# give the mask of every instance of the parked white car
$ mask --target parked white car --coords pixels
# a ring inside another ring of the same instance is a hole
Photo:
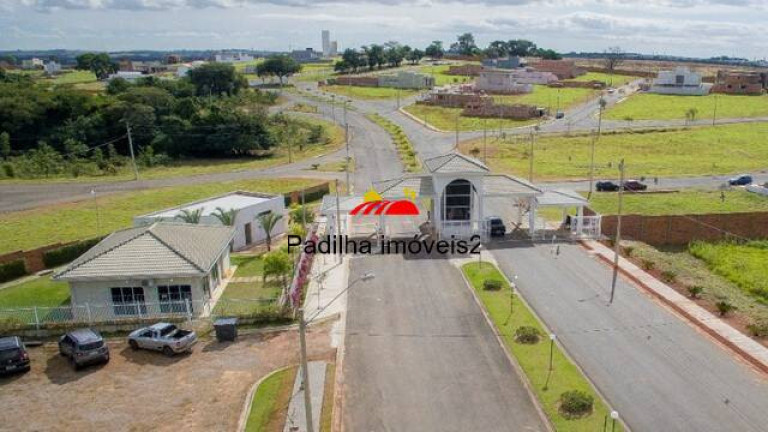
[[[168,356],[172,356],[178,353],[189,351],[198,341],[196,333],[193,331],[179,329],[176,325],[169,323],[158,323],[151,326],[136,330],[129,334],[128,339],[128,343],[133,350],[144,349],[159,351]]]

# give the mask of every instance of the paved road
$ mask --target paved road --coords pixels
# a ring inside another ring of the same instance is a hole
[[[458,270],[445,259],[407,259],[401,256],[371,256],[352,259],[350,279],[354,279],[367,272],[375,272],[376,278],[349,291],[346,332],[344,423],[347,431],[542,431],[546,428],[515,370],[510,364],[465,285]]]
[[[618,285],[614,305],[607,307],[611,275],[610,268],[589,255],[578,245],[560,245],[560,257],[554,258],[549,245],[519,246],[511,248],[493,249],[493,253],[507,276],[518,275],[518,289],[555,334],[568,351],[634,431],[764,431],[768,422],[768,381],[679,318],[668,312],[623,279]]]

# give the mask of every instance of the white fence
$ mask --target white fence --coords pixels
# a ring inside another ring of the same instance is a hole
[[[170,302],[113,304],[109,303],[87,303],[80,305],[53,307],[33,307],[9,309],[0,309],[0,329],[39,329],[51,326],[72,326],[113,325],[150,322],[161,320],[189,320],[200,317],[234,316],[239,317],[257,317],[261,314],[275,314],[279,312],[278,299],[220,299],[213,307],[209,301],[201,301],[183,300]]]

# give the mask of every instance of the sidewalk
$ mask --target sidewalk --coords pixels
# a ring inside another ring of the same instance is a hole
[[[768,373],[768,349],[732,327],[689,299],[644,271],[630,261],[620,257],[619,262],[620,272],[648,292],[701,329],[735,352],[763,372]],[[614,251],[599,242],[590,240],[582,243],[600,259],[612,265],[614,257]]]
[[[308,364],[313,430],[320,431],[320,419],[324,396],[325,378],[327,363],[319,361],[308,362]],[[286,420],[283,432],[302,432],[307,431],[305,407],[304,394],[304,390],[302,386],[302,372],[300,367],[294,383]]]
[[[349,257],[345,256],[340,259],[335,255],[318,254],[315,256],[304,304],[304,318],[319,321],[341,314],[346,310],[346,289],[348,285],[349,265]],[[318,235],[322,237],[325,233],[325,221],[319,221]]]

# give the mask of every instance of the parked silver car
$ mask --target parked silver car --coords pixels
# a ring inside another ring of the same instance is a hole
[[[128,339],[128,343],[133,350],[144,349],[159,351],[163,352],[166,356],[172,356],[178,353],[189,351],[197,342],[197,337],[196,332],[179,329],[176,325],[169,323],[158,323],[151,326],[136,330],[129,334]]]
[[[59,339],[59,351],[62,356],[69,358],[73,366],[76,370],[86,365],[98,363],[108,363],[110,359],[109,349],[102,337],[98,332],[90,329],[78,329],[65,334]]]

